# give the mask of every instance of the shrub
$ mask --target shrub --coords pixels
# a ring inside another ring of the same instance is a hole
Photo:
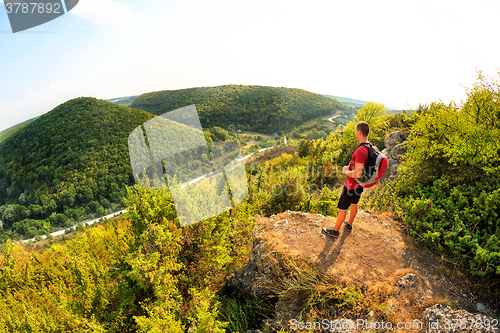
[[[201,222],[181,228],[176,213],[171,195],[166,191],[136,188],[128,190],[127,204],[134,237],[130,255],[127,264],[128,270],[124,272],[139,289],[137,293],[147,295],[148,301],[143,306],[145,315],[136,316],[137,325],[143,331],[154,328],[159,331],[183,332],[184,326],[193,321],[197,322],[197,332],[224,332],[225,323],[218,319],[218,307],[215,297],[216,292],[221,288],[227,278],[241,262],[250,238],[250,233],[253,227],[253,221],[249,216],[245,201],[232,210],[232,215],[228,212]]]
[[[406,161],[397,181],[392,183],[385,189],[377,191],[370,201],[375,206],[381,207],[390,204],[398,215],[406,222],[411,234],[443,256],[455,266],[476,276],[489,278],[488,288],[481,291],[493,295],[498,300],[500,296],[500,227],[498,223],[498,212],[500,208],[500,150],[497,145],[500,140],[500,82],[484,78],[480,73],[476,84],[468,92],[468,99],[459,107],[454,104],[432,103],[429,108],[424,108],[413,126]]]

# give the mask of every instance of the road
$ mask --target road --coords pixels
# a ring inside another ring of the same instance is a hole
[[[87,225],[92,225],[97,222],[101,219],[108,219],[114,217],[123,213],[127,212],[126,208],[125,210],[118,211],[96,219],[89,221],[81,222],[82,224]],[[58,236],[65,234],[65,229],[49,234],[55,237]],[[30,239],[26,239],[21,242],[26,243],[30,241],[35,241],[35,237]],[[71,227],[69,228],[72,228],[76,230],[78,224]],[[47,238],[46,235],[43,235],[42,238],[45,239]]]

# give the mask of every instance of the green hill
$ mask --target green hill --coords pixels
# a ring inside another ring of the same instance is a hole
[[[226,86],[192,88],[188,89],[152,92],[143,94],[136,98],[130,107],[147,111],[157,115],[191,104],[195,104],[203,127],[207,128],[216,126],[228,128],[232,125],[237,129],[253,131],[272,134],[281,130],[287,130],[295,127],[310,119],[325,115],[333,114],[338,110],[347,110],[348,107],[331,98],[299,89],[241,85],[224,85]]]
[[[125,191],[125,185],[133,184],[134,180],[131,170],[128,151],[128,136],[133,129],[154,116],[148,113],[92,98],[77,98],[60,105],[51,111],[32,121],[0,143],[0,206],[0,216],[4,223],[4,228],[12,227],[13,232],[21,235],[33,237],[42,225],[41,221],[48,218],[52,226],[64,226],[97,214],[101,214],[121,206]]]
[[[10,127],[0,132],[0,142],[4,141],[4,140],[13,135],[23,128],[38,117],[37,117],[30,119]]]

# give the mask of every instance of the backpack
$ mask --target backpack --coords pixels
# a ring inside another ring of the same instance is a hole
[[[353,178],[364,188],[373,187],[382,177],[388,166],[388,158],[380,152],[376,146],[371,143],[361,143],[356,149],[362,146],[366,147],[368,150],[368,158],[366,162],[364,167],[362,176],[359,178]]]

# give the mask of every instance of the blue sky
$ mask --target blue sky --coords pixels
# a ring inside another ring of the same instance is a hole
[[[500,2],[495,0],[461,1],[391,1],[355,0],[351,1],[211,0],[151,0],[143,2],[127,0],[80,0],[79,4],[69,13],[53,21],[20,33],[12,33],[4,5],[0,3],[0,130],[46,112],[72,98],[87,96],[105,99],[161,90],[228,84],[249,84],[306,89],[313,92],[373,101],[403,108],[417,107],[419,103],[462,101],[464,89],[473,83],[476,67],[493,76],[497,73],[500,60],[500,45],[496,42],[500,24],[496,16],[500,11]]]

